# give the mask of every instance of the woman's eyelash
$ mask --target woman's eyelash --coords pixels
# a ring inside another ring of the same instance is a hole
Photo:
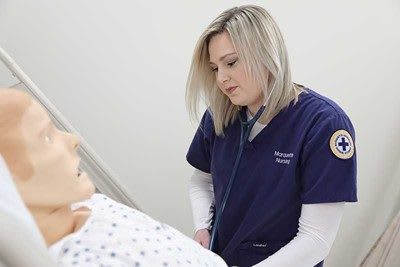
[[[235,60],[231,62],[226,65],[232,66],[238,61],[236,60]]]
[[[226,64],[230,67],[234,66],[237,61],[238,60],[235,60]],[[218,70],[218,68],[211,68],[211,71],[214,72]]]

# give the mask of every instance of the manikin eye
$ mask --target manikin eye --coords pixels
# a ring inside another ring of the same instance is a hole
[[[45,137],[45,141],[48,143],[52,143],[52,139],[47,135]]]

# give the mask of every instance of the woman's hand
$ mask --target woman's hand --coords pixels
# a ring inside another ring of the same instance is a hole
[[[210,233],[208,229],[201,229],[195,232],[194,240],[202,245],[203,247],[208,249],[210,240]]]

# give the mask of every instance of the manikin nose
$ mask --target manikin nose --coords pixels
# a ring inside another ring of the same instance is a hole
[[[69,135],[71,147],[75,150],[77,150],[78,149],[80,144],[80,140],[77,135],[69,133],[66,133]]]

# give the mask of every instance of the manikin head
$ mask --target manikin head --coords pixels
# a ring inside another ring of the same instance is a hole
[[[72,203],[88,199],[94,192],[94,186],[86,173],[78,174],[78,167],[80,159],[77,153],[79,142],[77,136],[58,130],[52,122],[43,107],[28,94],[12,89],[0,89],[0,153],[6,161],[18,190],[22,198],[29,209],[55,209],[62,208]]]

